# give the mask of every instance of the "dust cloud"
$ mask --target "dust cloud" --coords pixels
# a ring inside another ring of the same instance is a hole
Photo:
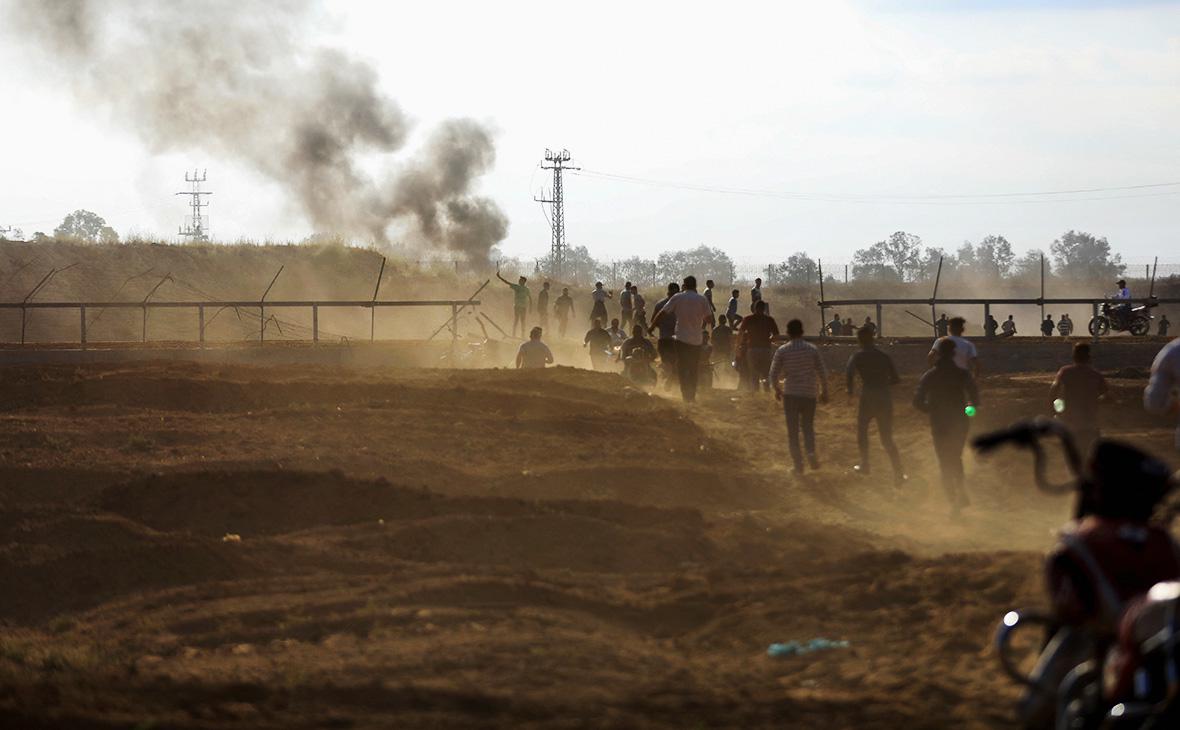
[[[404,149],[412,123],[397,103],[383,93],[374,68],[337,50],[316,48],[311,40],[318,4],[312,0],[281,0],[261,4],[213,0],[194,6],[145,0],[15,0],[5,8],[7,34],[36,49],[63,77],[80,104],[108,115],[114,124],[131,128],[153,152],[185,150],[196,140],[206,151],[242,163],[276,183],[318,231],[364,237],[382,245],[395,233],[406,243],[445,249],[479,263],[487,262],[490,249],[507,235],[507,218],[494,202],[472,192],[479,177],[493,166],[496,154],[490,130],[471,119],[449,120],[436,129],[424,149],[399,163],[390,160],[391,172],[376,180],[357,165],[359,155],[391,155]]]

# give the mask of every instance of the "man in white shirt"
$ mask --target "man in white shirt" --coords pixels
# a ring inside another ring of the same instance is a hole
[[[530,339],[521,345],[517,353],[516,362],[517,369],[544,369],[546,365],[554,363],[554,358],[549,348],[541,341],[542,327],[533,327],[530,333]]]
[[[956,345],[953,359],[956,365],[962,369],[968,371],[973,377],[978,378],[979,370],[977,349],[971,341],[963,337],[965,326],[965,319],[961,317],[954,317],[949,320],[949,335],[936,339],[928,355],[928,364],[931,368],[938,360],[939,343],[947,339],[954,341]]]
[[[1157,355],[1153,362],[1150,379],[1144,393],[1144,406],[1148,411],[1156,413],[1175,412],[1180,404],[1177,391],[1180,386],[1180,339],[1176,339],[1164,347]],[[1174,446],[1180,451],[1180,427],[1177,427]]]
[[[690,403],[695,401],[700,368],[700,356],[704,340],[703,331],[712,311],[707,299],[697,291],[697,280],[691,275],[684,278],[682,291],[669,298],[652,320],[653,328],[663,317],[675,317],[675,343],[677,376],[684,401]]]

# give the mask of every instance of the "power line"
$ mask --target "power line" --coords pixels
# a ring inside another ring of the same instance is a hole
[[[876,194],[836,194],[783,191],[695,184],[588,170],[572,173],[589,178],[703,192],[808,201],[865,204],[904,204],[937,205],[1000,204],[1080,202],[1158,197],[1180,194],[1180,182],[1154,183],[1124,186],[1097,187],[1047,191],[964,194],[935,194],[923,196]],[[1171,187],[1179,188],[1175,190],[1139,194],[1089,197],[1044,197],[1157,189]]]

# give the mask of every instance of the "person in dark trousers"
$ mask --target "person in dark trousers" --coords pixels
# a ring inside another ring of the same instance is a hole
[[[716,325],[712,331],[711,337],[714,353],[718,360],[727,366],[733,361],[733,331],[726,316],[719,317]]]
[[[605,301],[613,296],[611,292],[604,289],[603,282],[596,282],[591,294],[592,301],[591,320],[598,319],[605,323],[608,318]]]
[[[726,317],[729,321],[731,326],[735,327],[740,322],[742,318],[738,312],[740,291],[734,288],[731,292],[731,298],[727,304]]]
[[[621,326],[625,331],[633,321],[634,315],[632,286],[631,282],[627,281],[624,286],[619,297],[620,308]]]
[[[584,336],[584,347],[588,347],[592,368],[596,370],[603,370],[610,357],[612,347],[611,334],[602,327],[602,319],[594,318],[591,329]]]
[[[1167,336],[1170,326],[1170,322],[1164,314],[1158,324],[1158,330],[1157,332],[1159,336]]]
[[[674,316],[660,318],[660,314],[663,308],[670,299],[681,290],[677,283],[673,282],[668,284],[666,297],[655,304],[653,308],[653,317],[647,328],[647,332],[650,336],[656,328],[657,321],[659,325],[659,335],[657,339],[657,348],[660,358],[665,389],[670,390],[677,381],[675,336],[676,321]]]
[[[569,293],[569,288],[562,288],[562,294],[555,300],[554,307],[554,313],[558,321],[559,335],[565,338],[568,324],[568,319],[573,313],[573,300]]]
[[[877,328],[876,324],[872,321],[871,317],[866,317],[862,326],[861,329],[869,331],[872,335],[876,336],[877,332]]]
[[[743,318],[738,330],[738,348],[742,355],[745,379],[742,388],[757,392],[762,388],[763,378],[767,377],[774,352],[772,338],[780,335],[776,321],[766,313],[766,302],[760,300],[754,304],[754,313]],[[771,384],[767,383],[765,388],[769,391]]]
[[[833,319],[828,323],[827,327],[828,333],[832,336],[842,336],[843,328],[843,320],[839,317],[838,313],[833,313]]]
[[[914,407],[928,414],[935,450],[939,463],[943,486],[950,504],[952,516],[956,516],[970,503],[965,489],[962,455],[969,429],[969,419],[966,406],[979,406],[979,396],[975,381],[969,371],[958,366],[954,361],[956,344],[952,338],[939,341],[937,364],[922,376],[913,400]]]
[[[1046,316],[1045,320],[1041,324],[1042,336],[1049,337],[1053,336],[1055,329],[1055,324],[1052,319],[1052,314]]]
[[[531,293],[526,284],[528,279],[521,275],[517,284],[513,284],[504,278],[497,268],[496,276],[514,291],[514,315],[512,333],[515,337],[519,325],[520,336],[524,337],[526,330],[526,316],[532,301]]]
[[[901,382],[891,357],[876,347],[874,333],[867,327],[862,327],[856,335],[861,349],[849,359],[846,370],[846,384],[849,397],[854,394],[855,376],[859,374],[862,384],[857,416],[857,434],[860,462],[853,469],[858,473],[867,476],[870,472],[868,428],[871,421],[876,420],[880,441],[890,460],[893,469],[895,485],[900,486],[906,479],[899,452],[893,440],[893,410],[891,386]]]
[[[538,294],[536,298],[536,309],[540,325],[543,327],[547,326],[550,293],[550,283],[547,281],[542,284],[542,289]]]
[[[806,452],[810,469],[819,469],[815,443],[814,420],[817,402],[816,396],[817,382],[820,390],[820,402],[826,403],[828,399],[828,388],[825,368],[817,348],[803,339],[803,323],[795,318],[787,323],[787,334],[790,339],[775,352],[769,372],[769,378],[777,400],[782,402],[788,434],[788,444],[796,476],[801,476],[804,470],[803,455],[799,442],[800,430],[803,437],[803,448]]]
[[[656,379],[655,371],[650,365],[657,359],[657,352],[651,342],[644,337],[644,329],[642,325],[636,324],[632,326],[632,336],[623,343],[617,355],[617,359],[623,363],[624,373],[627,377],[635,381],[645,383],[654,383]]]
[[[999,329],[999,323],[994,316],[989,313],[984,324],[985,337],[990,338],[995,338]]]
[[[716,325],[716,308],[713,296],[715,285],[714,281],[710,279],[706,281],[706,287],[703,294],[708,302],[710,309],[710,315],[708,321],[708,326],[711,331]]]
[[[670,318],[674,320],[674,339],[676,371],[683,399],[687,404],[695,401],[701,370],[701,355],[706,344],[704,327],[711,313],[708,301],[697,290],[697,279],[690,275],[683,278],[683,289],[669,298],[653,317],[653,325],[660,325],[663,320]]]

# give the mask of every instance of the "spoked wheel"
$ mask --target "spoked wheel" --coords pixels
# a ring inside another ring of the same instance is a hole
[[[1110,331],[1110,321],[1106,316],[1100,315],[1091,319],[1089,323],[1089,331],[1092,336],[1096,337],[1108,335]]]
[[[1143,336],[1148,334],[1150,330],[1150,321],[1145,316],[1137,316],[1132,319],[1129,328],[1130,333],[1135,336]]]

